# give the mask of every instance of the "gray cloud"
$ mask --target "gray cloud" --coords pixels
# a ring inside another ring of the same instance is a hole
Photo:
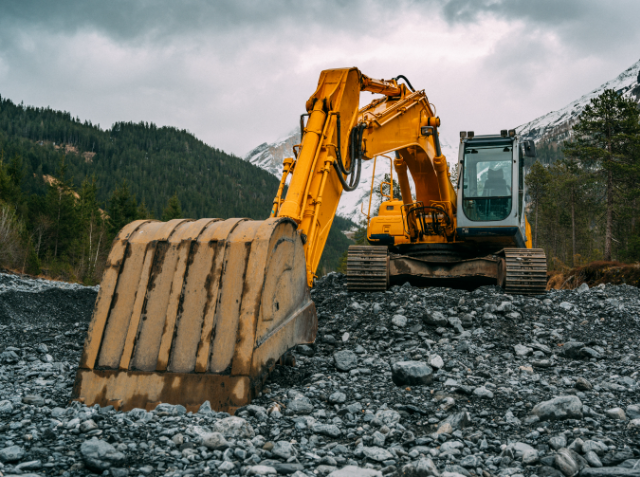
[[[144,120],[188,129],[210,144],[241,155],[263,141],[271,141],[293,128],[308,96],[313,92],[321,68],[357,65],[368,75],[384,77],[406,74],[418,88],[425,88],[443,118],[443,132],[453,138],[460,129],[491,130],[518,125],[563,105],[617,74],[639,58],[640,31],[630,24],[640,16],[640,2],[621,1],[604,3],[588,0],[539,1],[453,0],[444,3],[433,0],[407,0],[391,3],[375,0],[352,1],[328,0],[282,0],[210,2],[156,0],[20,1],[3,0],[0,10],[0,94],[19,102],[62,109],[108,127],[116,120]]]

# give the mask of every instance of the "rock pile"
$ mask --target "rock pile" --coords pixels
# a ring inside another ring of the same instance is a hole
[[[140,408],[124,414],[109,408],[90,408],[68,401],[90,314],[54,321],[18,320],[0,325],[0,475],[185,475],[404,476],[466,477],[515,476],[561,477],[640,476],[640,326],[638,289],[625,286],[605,286],[574,291],[554,291],[540,297],[511,297],[490,286],[471,292],[439,288],[396,287],[384,293],[347,293],[344,276],[332,273],[319,281],[312,293],[320,317],[317,343],[296,348],[296,367],[277,367],[263,389],[263,395],[231,416],[212,411],[206,402],[198,413],[186,413],[185,407],[162,404],[150,413]]]

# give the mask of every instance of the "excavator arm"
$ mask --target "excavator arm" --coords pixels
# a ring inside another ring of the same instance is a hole
[[[361,161],[396,151],[395,167],[404,203],[409,206],[414,203],[408,177],[408,170],[415,180],[417,200],[429,205],[438,204],[444,207],[450,218],[455,214],[456,194],[450,179],[446,159],[441,153],[437,131],[440,121],[435,115],[424,91],[417,91],[395,80],[376,80],[362,74],[357,68],[323,70],[316,90],[306,103],[308,118],[296,159],[285,159],[281,186],[275,199],[271,216],[288,217],[296,222],[304,243],[307,273],[307,283],[311,286],[343,191],[356,188],[360,177]],[[362,90],[385,95],[360,108],[358,104]],[[280,198],[289,173],[293,173],[285,199]],[[410,221],[409,225],[415,236],[417,227]]]
[[[138,407],[150,410],[161,403],[180,404],[194,411],[207,400],[215,410],[232,412],[259,394],[262,383],[277,361],[293,346],[315,341],[318,317],[309,291],[343,190],[355,190],[360,177],[362,161],[393,150],[398,152],[395,166],[402,186],[403,200],[411,201],[406,168],[415,176],[427,177],[427,188],[417,187],[418,194],[454,207],[454,193],[448,181],[445,158],[440,154],[437,138],[437,121],[423,91],[414,92],[401,83],[368,78],[355,68],[322,71],[316,90],[306,103],[308,117],[296,158],[285,159],[283,175],[269,220],[253,221],[243,218],[158,221],[146,220],[133,222],[121,229],[111,248],[74,385],[73,400],[126,410]],[[384,96],[359,110],[359,98],[362,91],[378,93]],[[292,175],[285,199],[281,198],[288,174]]]

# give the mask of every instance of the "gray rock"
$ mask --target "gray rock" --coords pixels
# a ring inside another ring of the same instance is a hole
[[[177,416],[186,414],[186,408],[181,405],[174,405],[166,403],[161,403],[153,410],[157,413],[166,414],[173,416]]]
[[[335,366],[338,370],[343,371],[349,371],[357,366],[357,355],[349,350],[342,350],[334,353],[333,356]]]
[[[588,391],[592,389],[593,387],[591,383],[589,381],[582,377],[578,377],[574,386],[577,389],[583,391]]]
[[[513,346],[515,352],[517,356],[524,357],[525,357],[533,353],[533,349],[529,347],[525,346],[521,344],[516,344],[518,345]]]
[[[246,475],[277,475],[278,473],[274,467],[263,465],[256,465],[252,466],[248,466],[246,470]]]
[[[575,289],[576,292],[580,294],[584,293],[589,291],[589,287],[587,283],[582,283],[579,287]]]
[[[571,341],[563,344],[562,351],[563,355],[569,358],[574,359],[578,359],[582,357],[580,351],[585,345],[584,343]]]
[[[586,461],[574,451],[566,448],[563,448],[558,450],[554,460],[555,467],[561,471],[566,477],[572,477],[578,474],[586,465]]]
[[[618,407],[614,408],[612,408],[605,411],[605,413],[609,418],[613,419],[622,420],[626,420],[626,416],[624,410]]]
[[[351,466],[346,466],[341,469],[331,472],[327,477],[381,477],[384,475],[380,471],[373,469],[362,468],[355,466],[349,465]]]
[[[385,435],[378,431],[375,431],[372,437],[372,444],[377,447],[383,447],[385,443],[386,437]]]
[[[121,468],[111,467],[109,470],[111,476],[116,477],[128,477],[129,475],[129,470],[125,468]]]
[[[17,445],[13,445],[0,450],[0,462],[11,463],[9,462],[14,462],[18,461],[23,458],[25,452],[23,448]]]
[[[428,357],[428,365],[436,369],[440,369],[444,367],[444,362],[440,355],[435,354]]]
[[[45,400],[42,396],[38,395],[26,395],[22,398],[22,402],[25,404],[32,405],[39,407],[44,406],[45,402]]]
[[[5,415],[10,414],[12,413],[14,408],[11,402],[7,400],[1,400],[0,403],[0,415]]]
[[[586,440],[582,445],[582,451],[585,453],[591,452],[595,452],[599,456],[604,455],[608,450],[607,446],[593,440]]]
[[[473,455],[469,455],[467,456],[466,456],[460,460],[460,465],[465,468],[474,469],[476,469],[481,463],[481,459],[477,456]]]
[[[425,385],[433,382],[433,369],[425,363],[418,361],[401,361],[393,364],[392,367],[392,380],[397,385]]]
[[[549,400],[538,404],[533,408],[532,413],[537,416],[543,421],[548,420],[582,419],[582,401],[576,396],[559,396]]]
[[[400,421],[401,416],[397,411],[388,409],[386,410],[380,410],[375,413],[375,418],[380,420],[384,424],[388,426],[396,423]]]
[[[80,452],[87,468],[96,472],[101,472],[108,469],[113,466],[119,466],[125,462],[125,455],[121,452],[119,452],[110,444],[94,437],[90,440],[81,443]]]
[[[627,426],[627,429],[640,429],[640,419],[634,419],[630,421]]]
[[[139,420],[143,420],[147,417],[148,413],[145,409],[137,408],[135,408],[128,412],[127,414],[129,418],[135,421]]]
[[[405,477],[439,477],[440,473],[437,467],[431,459],[426,458],[422,458],[415,462],[405,465],[402,469],[402,476]]]
[[[623,467],[602,467],[600,468],[586,468],[581,471],[580,477],[640,477],[640,469],[631,469]]]
[[[330,424],[324,424],[316,423],[313,427],[313,433],[321,434],[336,438],[340,436],[342,432],[336,425]]]
[[[559,436],[554,436],[549,439],[549,443],[550,447],[556,450],[566,447],[567,443],[566,437],[563,435],[557,435]]]
[[[632,419],[640,419],[640,405],[629,405],[626,409],[626,413],[629,418]]]
[[[207,433],[202,436],[202,445],[210,449],[215,450],[222,450],[228,448],[229,444],[223,435],[219,432],[214,432],[212,433]]]
[[[463,333],[464,331],[461,320],[459,318],[455,317],[450,317],[449,316],[448,321],[449,326],[453,328],[460,333]]]
[[[590,359],[592,358],[597,359],[601,359],[602,355],[598,352],[592,348],[588,347],[585,347],[580,350],[580,357],[586,359]]]
[[[80,429],[79,427],[80,432],[85,433],[91,431],[95,429],[99,429],[97,424],[94,420],[90,419],[88,419],[80,424]]]
[[[375,461],[380,462],[387,460],[393,459],[393,455],[385,449],[380,447],[368,447],[364,446],[362,450],[363,454],[368,458]]]
[[[226,437],[241,438],[251,439],[255,436],[255,432],[252,426],[245,420],[236,416],[231,416],[215,422],[212,427],[213,432],[218,432],[222,434]]]
[[[588,464],[592,467],[602,467],[602,464],[597,454],[592,450],[585,453],[584,457]]]
[[[335,404],[340,404],[345,402],[347,397],[345,393],[338,391],[336,391],[329,396],[329,402]]]
[[[450,416],[444,420],[441,424],[448,424],[453,428],[451,429],[457,430],[462,429],[468,427],[471,423],[471,418],[469,413],[465,411],[457,413]]]
[[[403,328],[407,325],[407,319],[405,316],[401,315],[394,315],[391,320],[391,322],[393,325],[398,327]]]
[[[423,315],[423,322],[429,325],[439,327],[447,326],[448,322],[447,318],[439,311],[433,311],[427,312]]]
[[[287,404],[288,409],[292,411],[296,414],[307,415],[311,413],[314,409],[313,405],[309,399],[305,396],[298,396],[296,399],[289,401],[288,406]]]
[[[486,388],[485,386],[481,386],[477,388],[473,391],[474,395],[480,398],[492,399],[494,397],[494,393]]]

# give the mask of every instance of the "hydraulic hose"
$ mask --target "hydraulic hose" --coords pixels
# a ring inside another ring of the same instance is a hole
[[[338,130],[337,135],[338,147],[336,147],[336,171],[338,178],[342,185],[344,190],[348,192],[355,190],[358,186],[360,181],[362,164],[361,165],[363,155],[362,146],[362,135],[366,125],[362,122],[352,129],[350,137],[350,151],[351,161],[349,169],[347,170],[342,160],[342,155],[340,149],[341,140],[340,139],[340,118],[338,114],[338,122],[337,120]],[[348,176],[349,181],[345,180],[343,174]]]
[[[404,80],[408,87],[412,92],[415,92],[415,90],[408,79],[403,75],[399,75],[394,79],[397,81],[400,79]]]

